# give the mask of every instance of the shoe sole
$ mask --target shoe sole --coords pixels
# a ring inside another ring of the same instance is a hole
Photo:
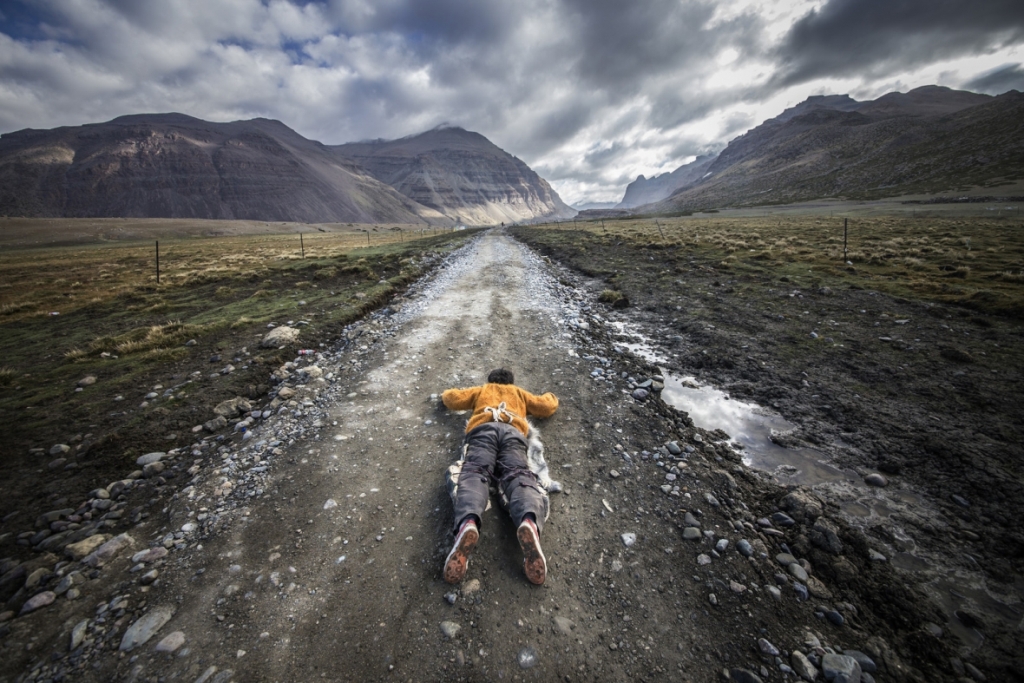
[[[462,581],[467,571],[469,555],[479,540],[479,531],[473,527],[467,527],[456,539],[454,546],[446,560],[443,573],[444,580],[450,584],[456,584]]]
[[[517,536],[524,555],[524,571],[529,581],[536,585],[542,585],[546,578],[546,560],[540,546],[539,539],[533,527],[528,524],[523,524],[518,529]]]

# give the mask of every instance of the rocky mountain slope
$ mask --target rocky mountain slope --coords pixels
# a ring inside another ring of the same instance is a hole
[[[53,217],[154,217],[316,222],[445,222],[440,213],[409,200],[319,143],[304,138],[278,121],[263,119],[225,123],[211,123],[180,114],[145,114],[121,117],[104,123],[44,130],[25,129],[0,136],[0,215]]]
[[[693,161],[678,168],[674,171],[656,176],[649,179],[641,174],[636,180],[627,186],[623,199],[615,208],[620,209],[627,209],[659,201],[668,197],[678,191],[699,182],[706,173],[709,166],[714,162],[716,155],[700,155]]]
[[[572,217],[576,212],[564,203],[550,185],[523,162],[495,145],[482,135],[456,127],[441,127],[416,135],[392,141],[379,140],[334,146],[335,150],[414,201],[468,224],[492,224],[502,222],[521,222],[541,218]]]
[[[731,141],[707,168],[706,176],[677,190],[673,195],[642,210],[660,212],[792,202],[827,197],[868,198],[951,191],[977,186],[993,186],[1019,178],[1024,171],[1024,96],[1016,90],[994,97],[929,85],[906,93],[890,93],[870,102],[858,102],[847,96],[812,97]]]

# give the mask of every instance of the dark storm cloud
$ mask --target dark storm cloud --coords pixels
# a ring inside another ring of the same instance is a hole
[[[977,53],[1017,42],[1024,38],[1024,3],[1020,0],[986,0],[966,4],[961,0],[829,0],[824,6],[805,15],[792,26],[776,53],[781,62],[774,81],[779,86],[803,82],[819,77],[876,74],[883,74],[936,60]]]
[[[1024,92],[1024,69],[1020,63],[1004,65],[997,69],[981,75],[965,83],[963,87],[975,92],[997,95],[1013,90]]]

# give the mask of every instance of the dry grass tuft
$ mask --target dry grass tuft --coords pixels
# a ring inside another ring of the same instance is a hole
[[[13,381],[16,373],[10,368],[5,366],[0,368],[0,386],[6,386],[10,385]]]

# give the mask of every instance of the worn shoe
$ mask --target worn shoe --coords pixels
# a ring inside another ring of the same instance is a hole
[[[469,555],[479,540],[479,533],[476,523],[471,519],[464,522],[455,538],[454,544],[446,560],[443,572],[443,579],[450,584],[456,584],[462,581],[467,571]]]
[[[524,571],[529,581],[534,584],[541,585],[546,581],[546,560],[541,548],[539,540],[539,533],[535,524],[531,519],[525,519],[519,527],[517,532],[517,536],[524,555]]]

